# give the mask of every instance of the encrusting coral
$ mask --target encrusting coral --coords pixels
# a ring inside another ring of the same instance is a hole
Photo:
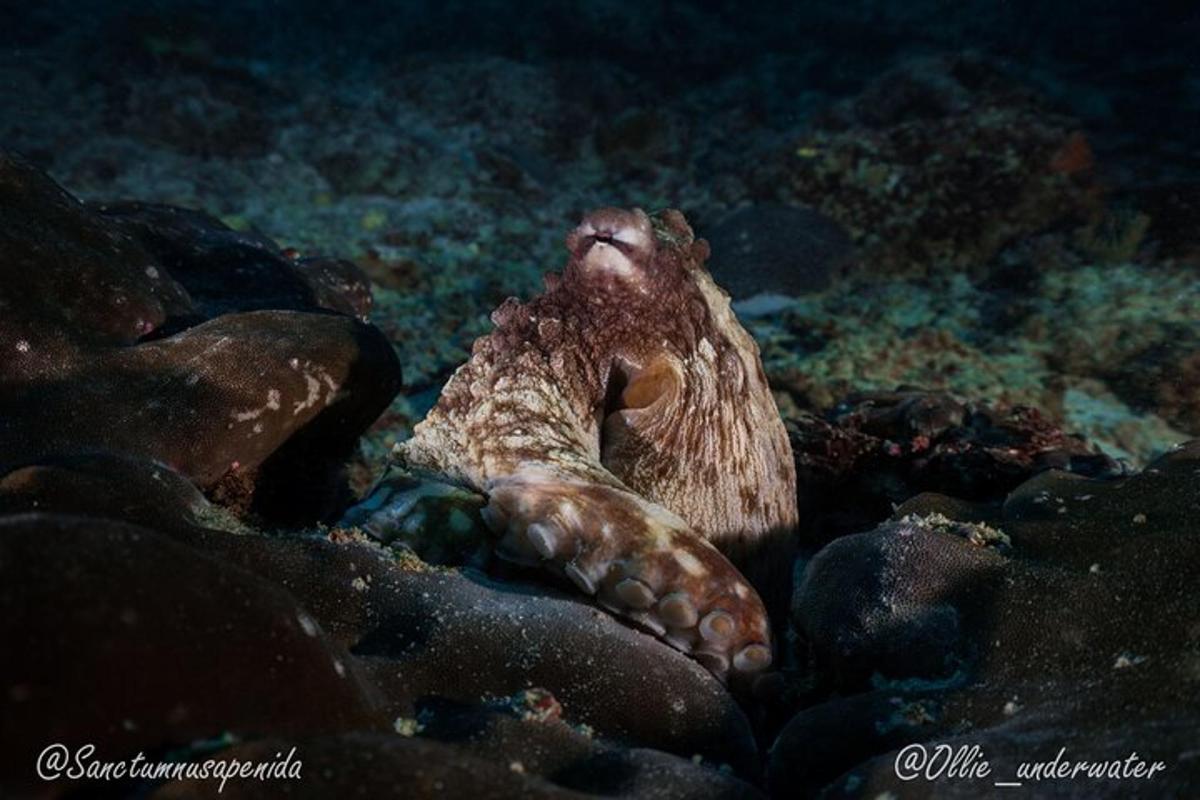
[[[935,274],[948,271],[977,272],[1007,244],[1056,225],[1072,226],[1092,217],[1099,206],[1091,147],[1070,118],[1048,111],[1036,97],[1009,82],[998,67],[978,57],[959,55],[918,60],[881,75],[858,97],[845,102],[793,144],[784,163],[766,162],[755,180],[762,190],[786,203],[809,204],[845,227],[860,250],[862,264],[877,274]]]
[[[451,378],[434,409],[396,451],[402,467],[439,475],[488,494],[484,520],[502,537],[497,552],[511,561],[548,567],[616,613],[643,626],[699,660],[717,674],[757,672],[771,662],[769,623],[759,594],[724,555],[741,565],[768,547],[786,547],[797,521],[795,471],[787,436],[761,366],[757,346],[733,316],[728,300],[703,267],[709,251],[677,210],[650,216],[640,210],[603,209],[590,213],[566,239],[570,257],[563,275],[547,275],[545,293],[525,304],[510,298],[492,315],[497,330],[475,343],[472,358]],[[750,575],[752,581],[772,592],[770,575]]]

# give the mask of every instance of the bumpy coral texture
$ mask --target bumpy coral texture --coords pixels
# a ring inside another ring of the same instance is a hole
[[[727,298],[704,269],[709,245],[695,238],[683,215],[671,209],[650,217],[640,210],[598,209],[567,237],[569,260],[563,273],[546,276],[546,292],[523,305],[512,297],[493,313],[494,332],[476,341],[471,359],[449,381],[435,407],[396,453],[405,468],[435,473],[488,494],[485,520],[501,538],[496,550],[509,560],[540,565],[564,577],[604,606],[695,657],[718,676],[759,671],[771,662],[769,625],[762,601],[750,583],[726,557],[744,565],[769,545],[786,540],[797,524],[795,471],[787,436],[764,375],[756,345],[734,317]]]

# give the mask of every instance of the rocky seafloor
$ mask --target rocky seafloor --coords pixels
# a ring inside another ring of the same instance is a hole
[[[518,18],[485,49],[424,52],[413,19],[341,21],[380,28],[356,57],[318,49],[297,60],[289,49],[313,40],[296,24],[207,7],[61,19],[48,8],[32,12],[0,59],[0,619],[3,634],[0,783],[5,795],[211,797],[212,782],[42,783],[32,765],[49,742],[92,743],[105,758],[266,758],[295,746],[306,767],[298,783],[229,782],[221,796],[976,797],[974,780],[901,781],[894,759],[910,743],[980,745],[998,774],[1069,748],[1075,759],[1147,758],[1167,765],[1153,780],[1041,781],[1031,796],[1192,796],[1200,793],[1200,538],[1200,173],[1186,124],[1194,90],[1167,53],[1156,64],[1157,93],[1138,93],[1138,69],[1118,61],[1102,75],[1065,67],[1051,19],[1021,64],[962,47],[918,10],[884,20],[907,45],[853,51],[836,35],[865,37],[867,13],[813,11],[807,49],[738,50],[719,69],[681,42],[722,40],[723,18],[697,4],[635,16],[545,14],[539,25],[587,46],[561,49]],[[476,494],[416,483],[400,508],[402,535],[376,536],[363,497],[506,295],[528,296],[563,261],[562,235],[593,205],[682,207],[714,249],[710,266],[758,343],[796,455],[802,525],[789,630],[774,672],[747,693],[731,693],[695,662],[583,601],[491,563]],[[1122,26],[1098,17],[1087,28],[1099,42]]]

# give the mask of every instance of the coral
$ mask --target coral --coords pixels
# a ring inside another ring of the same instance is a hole
[[[511,298],[493,314],[497,330],[476,342],[472,357],[447,384],[435,408],[396,451],[400,465],[440,475],[489,494],[485,518],[502,537],[498,552],[515,561],[546,566],[621,615],[638,622],[701,659],[716,673],[756,671],[770,662],[768,623],[758,595],[713,544],[744,566],[768,548],[782,547],[796,524],[794,475],[786,437],[759,361],[758,350],[703,267],[708,251],[677,211],[665,211],[652,219],[639,210],[604,209],[590,213],[566,239],[570,257],[563,275],[548,275],[546,293],[523,305]]]
[[[961,276],[881,281],[865,277],[822,294],[806,296],[760,309],[757,301],[734,305],[759,344],[768,376],[789,418],[803,410],[826,413],[847,395],[859,391],[891,391],[900,385],[950,393],[996,409],[1034,407],[1060,428],[1081,434],[1111,455],[1142,465],[1169,447],[1200,432],[1178,403],[1158,400],[1188,391],[1178,368],[1195,350],[1193,321],[1200,313],[1200,286],[1193,271],[1169,264],[1149,270],[1130,264],[1095,266],[1075,264],[1037,270],[1021,290],[1002,290],[974,284]]]
[[[1079,437],[1069,436],[1034,409],[1019,407],[1005,412],[962,402],[946,393],[908,390],[851,395],[823,417],[804,413],[788,420],[800,486],[800,506],[806,522],[804,537],[814,544],[868,528],[886,518],[898,504],[922,492],[938,492],[964,499],[998,502],[1018,484],[1047,469],[1061,469],[1088,476],[1120,475],[1118,464]]]
[[[1070,273],[1047,273],[1033,306],[1037,310],[1023,326],[1022,335],[1045,351],[1047,360],[1057,372],[1102,380],[1116,396],[1136,410],[1153,412],[1163,420],[1187,434],[1200,433],[1200,417],[1194,401],[1196,383],[1190,366],[1200,348],[1200,334],[1195,323],[1200,317],[1200,281],[1193,270],[1180,266],[1150,271],[1127,263],[1113,266],[1083,268]]]
[[[1090,160],[1079,154],[1087,149],[1072,120],[1048,112],[1029,97],[1006,87],[999,75],[985,63],[969,57],[957,56],[916,62],[880,76],[858,99],[849,102],[813,131],[793,143],[784,164],[764,167],[756,181],[765,191],[787,201],[809,204],[845,226],[860,249],[864,267],[875,272],[924,274],[953,269],[980,270],[1006,243],[1057,224],[1082,221],[1096,201],[1090,185]]]

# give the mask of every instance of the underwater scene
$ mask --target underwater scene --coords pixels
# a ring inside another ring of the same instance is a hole
[[[1200,5],[1105,2],[473,0],[331,3],[312,0],[51,0],[0,4],[0,794],[2,798],[900,798],[1200,798],[1200,33]]]

